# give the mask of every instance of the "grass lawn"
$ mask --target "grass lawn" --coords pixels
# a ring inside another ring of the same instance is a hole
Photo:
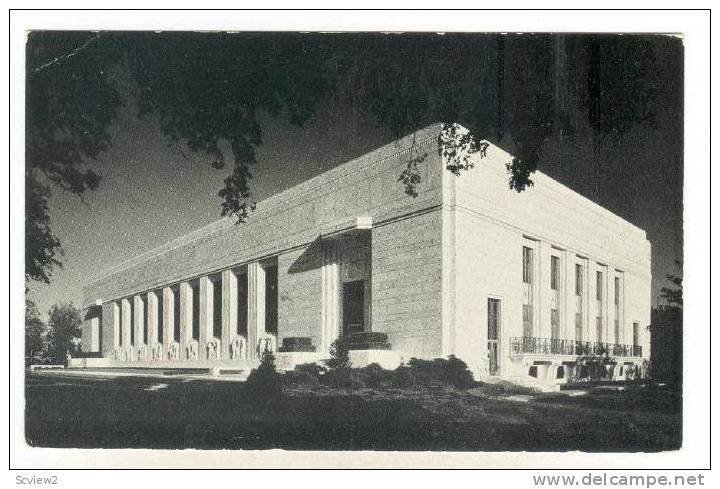
[[[429,390],[381,389],[341,390],[324,387],[285,387],[282,398],[266,404],[247,394],[243,383],[195,379],[162,379],[145,377],[91,378],[53,374],[31,373],[26,376],[26,439],[30,446],[102,448],[294,449],[317,450],[456,450],[460,451],[553,450],[617,451],[660,451],[681,447],[681,394],[670,386],[628,386],[622,391],[601,388],[591,389],[587,395],[575,397],[558,394],[537,394],[522,402],[508,398],[489,386],[462,391],[439,389]]]

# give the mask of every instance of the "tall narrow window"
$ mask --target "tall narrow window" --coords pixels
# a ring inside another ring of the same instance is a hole
[[[157,328],[157,334],[158,342],[162,344],[164,343],[164,330],[165,326],[164,307],[164,300],[163,293],[162,289],[156,292],[157,301],[157,316],[156,320]]]
[[[173,299],[173,338],[174,342],[180,342],[180,329],[181,309],[180,292],[179,287],[175,287],[172,289]]]
[[[487,333],[488,349],[488,373],[491,375],[497,375],[499,368],[499,340],[500,318],[500,300],[491,298],[489,298],[487,303],[488,311]]]
[[[124,328],[122,310],[123,309],[122,304],[122,300],[115,304],[117,304],[117,308],[115,310],[117,311],[119,322],[118,321],[119,329],[119,346],[124,346],[123,344]]]
[[[560,274],[560,258],[556,256],[551,256],[551,273],[550,277],[551,281],[550,285],[552,290],[559,290]]]
[[[615,343],[618,344],[620,343],[620,278],[615,276],[614,281],[614,331]]]
[[[221,338],[222,334],[222,282],[219,275],[215,277],[212,283],[213,287],[213,336],[216,338]]]
[[[583,341],[583,319],[584,301],[583,297],[584,291],[584,267],[580,264],[575,264],[575,286],[576,302],[575,325],[575,337],[576,341]]]
[[[265,267],[265,317],[266,323],[265,328],[266,332],[273,334],[277,334],[278,308],[278,267],[276,266]]]
[[[559,309],[560,299],[559,295],[560,281],[560,258],[557,256],[551,256],[550,285],[553,292],[551,296],[552,305],[551,306],[551,314],[550,318],[551,322],[551,339],[559,339],[560,335],[560,318]]]
[[[134,302],[134,298],[130,297],[128,301],[129,305],[129,316],[130,322],[129,320],[130,326],[129,325],[130,332],[130,344],[135,345],[135,325]]]
[[[637,322],[633,322],[633,346],[637,347],[638,345],[639,347],[639,323]]]
[[[199,336],[200,326],[199,322],[200,306],[199,281],[194,281],[191,286],[192,314],[192,338],[199,341]]]
[[[533,280],[533,268],[534,264],[533,259],[533,249],[524,245],[523,250],[523,280],[524,288],[523,292],[524,296],[523,311],[523,337],[533,337],[534,330],[533,325],[533,290],[532,286]]]
[[[144,301],[143,299],[143,316],[144,320],[143,337],[143,344],[148,344],[148,325],[149,321],[148,310],[148,298],[147,294]]]
[[[529,247],[523,247],[523,282],[529,284],[533,283],[533,249]]]
[[[639,322],[633,322],[633,341],[632,356],[642,356],[642,349],[639,345]]]
[[[596,342],[603,342],[603,310],[604,306],[603,301],[603,273],[600,271],[596,271],[596,297],[597,303],[596,326]]]
[[[247,336],[248,301],[248,277],[246,273],[237,274],[237,334],[243,336]]]
[[[533,337],[533,310],[531,305],[523,304],[523,337]]]
[[[575,290],[576,296],[582,296],[583,292],[584,272],[583,265],[580,264],[576,264],[575,269]]]

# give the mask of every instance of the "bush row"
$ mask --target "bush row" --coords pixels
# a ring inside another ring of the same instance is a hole
[[[282,375],[282,383],[287,386],[314,386],[323,385],[328,387],[349,389],[374,388],[437,388],[450,387],[460,389],[467,389],[476,385],[472,375],[463,361],[451,355],[448,359],[441,358],[430,360],[411,359],[408,363],[393,370],[385,370],[377,362],[361,368],[327,368],[312,364],[298,365],[293,371],[289,371]]]

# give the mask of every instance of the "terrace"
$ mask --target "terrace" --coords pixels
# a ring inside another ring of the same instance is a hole
[[[636,345],[619,344],[599,342],[593,342],[552,338],[526,337],[512,337],[510,340],[510,354],[514,356],[533,354],[538,355],[597,356],[630,357],[642,357],[642,346]]]

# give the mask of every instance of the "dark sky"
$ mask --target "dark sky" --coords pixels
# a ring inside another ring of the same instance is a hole
[[[107,268],[220,218],[220,198],[216,195],[228,170],[214,170],[209,159],[200,154],[168,147],[154,120],[139,120],[129,111],[122,116],[114,129],[112,149],[100,157],[95,168],[102,178],[99,190],[84,194],[84,204],[74,195],[57,191],[53,193],[50,203],[52,225],[64,248],[63,268],[55,270],[50,285],[31,283],[30,298],[36,302],[40,311],[47,311],[51,305],[63,301],[81,302],[81,290],[90,278]],[[395,139],[350,109],[322,106],[315,117],[301,129],[269,117],[263,117],[264,143],[258,150],[258,164],[254,171],[254,195],[259,200],[283,190],[387,143]]]
[[[220,200],[217,193],[228,170],[213,170],[207,157],[169,146],[153,118],[137,119],[134,104],[128,104],[121,112],[113,130],[113,147],[99,158],[94,168],[102,178],[99,190],[85,193],[83,202],[73,195],[55,190],[50,202],[52,225],[64,248],[63,269],[56,269],[50,285],[30,284],[30,297],[44,313],[54,303],[69,301],[80,304],[82,286],[105,269],[219,218]],[[682,124],[662,109],[656,124],[635,127],[621,142],[608,149],[592,144],[593,134],[580,131],[567,155],[553,153],[541,160],[541,170],[646,231],[652,245],[653,305],[667,273],[678,273],[674,261],[682,259]],[[348,107],[334,103],[322,104],[314,117],[300,129],[281,120],[263,116],[263,145],[258,148],[258,164],[254,170],[253,192],[258,200],[283,190],[396,139],[390,132],[379,128],[373,121]],[[681,63],[676,62],[666,68],[681,77]]]

